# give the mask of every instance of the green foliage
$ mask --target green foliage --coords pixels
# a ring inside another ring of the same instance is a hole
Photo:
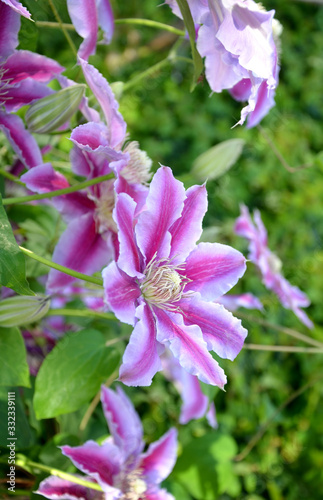
[[[42,365],[36,380],[36,387],[34,399],[34,405],[37,418],[49,418],[74,411],[78,409],[98,392],[102,383],[113,373],[119,362],[119,354],[113,349],[105,347],[105,340],[101,332],[91,329],[86,329],[65,336],[56,346],[46,358]]]
[[[24,295],[33,295],[25,278],[25,259],[18,246],[14,237],[11,226],[9,222],[0,197],[0,245],[1,249],[0,258],[0,284],[9,288],[12,288],[16,293]]]
[[[10,328],[0,328],[0,351],[1,355],[0,374],[0,386],[22,386],[29,387],[29,370],[26,359],[26,351],[23,339],[18,328],[14,327]]]

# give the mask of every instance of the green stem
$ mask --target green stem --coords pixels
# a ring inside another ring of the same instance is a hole
[[[180,36],[185,36],[185,31],[181,30],[169,25],[155,21],[151,20],[136,18],[120,18],[122,19],[117,19],[113,22],[116,24],[129,24],[140,25],[158,29],[165,30]]]
[[[77,57],[77,51],[73,41],[72,40],[60,17],[58,12],[52,0],[48,0],[51,8],[57,21],[59,25],[59,26],[63,32],[67,41],[70,46],[75,57]]]
[[[14,175],[1,168],[0,169],[0,175],[1,175],[6,178],[20,185],[24,186],[25,184],[21,181]]]
[[[323,348],[319,349],[320,348],[310,348],[294,346],[269,345],[246,343],[242,346],[246,349],[253,350],[280,352],[307,353],[318,354],[323,354]]]
[[[116,320],[115,314],[111,313],[107,313],[90,310],[66,309],[50,309],[52,310],[48,311],[47,316],[61,316],[84,317],[90,317],[104,319],[112,320]]]
[[[97,278],[89,276],[66,267],[53,262],[45,258],[40,256],[29,250],[23,247],[19,246],[20,250],[26,255],[31,258],[47,266],[55,269],[62,272],[75,278],[95,284],[99,286],[103,285],[102,279]]]
[[[87,181],[81,182],[67,188],[51,191],[47,193],[31,195],[27,196],[20,197],[6,198],[2,200],[3,205],[22,203],[56,197],[59,196],[75,192],[90,186],[98,184],[101,182],[114,178],[114,174],[111,173],[106,175],[97,177],[93,179]]]
[[[116,24],[129,24],[140,25],[158,29],[165,30],[180,36],[185,36],[185,31],[166,24],[151,20],[135,18],[134,19],[128,18],[121,19],[117,19],[113,22]],[[65,23],[61,23],[42,21],[36,21],[36,25],[40,27],[52,28],[57,29],[61,29],[63,28],[71,31],[75,31],[73,24]]]
[[[37,470],[46,472],[51,475],[59,477],[66,480],[83,486],[97,491],[103,491],[101,487],[97,484],[92,482],[87,481],[73,475],[51,467],[31,461],[26,457],[20,455],[16,461],[16,465],[23,469],[28,471],[32,468],[37,474]]]
[[[168,55],[168,57],[160,61],[146,70],[131,79],[126,83],[123,85],[122,90],[123,92],[126,91],[135,86],[140,82],[146,78],[152,77],[151,76],[155,73],[156,73],[165,66],[171,63],[171,59]]]
[[[310,337],[295,330],[289,328],[274,324],[262,319],[239,311],[240,312],[235,312],[235,315],[241,318],[258,324],[270,329],[287,334],[288,335],[302,341],[319,348],[323,349],[323,343],[320,342]]]

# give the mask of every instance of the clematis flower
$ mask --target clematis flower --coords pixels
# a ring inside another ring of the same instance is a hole
[[[238,124],[243,124],[249,114],[248,127],[254,126],[258,123],[274,104],[273,95],[278,83],[278,64],[277,51],[273,33],[274,11],[266,12],[263,7],[252,0],[188,0],[194,23],[200,26],[197,35],[197,49],[202,57],[205,57],[205,65],[206,77],[212,90],[216,93],[228,88],[235,99],[242,100],[248,100],[248,104],[242,111]],[[181,15],[175,0],[168,0],[174,13],[180,17]]]
[[[93,441],[87,441],[84,445],[76,447],[63,446],[62,451],[65,456],[69,457],[77,468],[87,475],[86,479],[99,484],[104,492],[94,491],[66,480],[59,479],[52,476],[41,482],[37,493],[53,500],[65,499],[108,500],[120,499],[139,500],[174,500],[174,497],[158,486],[169,475],[176,461],[177,434],[175,429],[171,429],[158,440],[150,445],[147,451],[143,453],[144,444],[143,439],[143,432],[140,420],[131,402],[119,387],[116,392],[102,386],[101,397],[102,405],[111,435],[101,446]]]
[[[215,413],[215,407],[213,402],[209,403],[209,399],[202,391],[197,377],[189,373],[181,367],[176,358],[172,356],[168,349],[161,357],[164,376],[174,384],[180,395],[182,400],[181,413],[180,411],[179,423],[186,424],[193,419],[199,419],[206,416],[210,426],[214,428],[218,426]]]
[[[28,169],[42,163],[42,156],[36,141],[26,129],[21,118],[10,113],[15,112],[23,106],[31,103],[38,99],[53,93],[53,90],[47,87],[47,83],[58,76],[64,69],[55,61],[44,56],[23,50],[15,50],[18,44],[18,34],[20,27],[20,16],[17,12],[20,3],[12,0],[4,3],[0,1],[0,17],[1,21],[0,28],[0,128],[7,137],[17,155]],[[13,10],[14,5],[17,9]]]
[[[245,293],[238,295],[232,294],[223,296],[217,300],[217,303],[221,304],[229,310],[234,311],[241,307],[248,309],[254,309],[263,310],[263,305],[257,297],[250,293]]]
[[[112,216],[115,203],[116,192],[126,192],[137,202],[139,211],[144,202],[148,191],[146,184],[150,177],[151,161],[145,153],[139,149],[138,144],[134,141],[124,146],[126,138],[126,124],[118,109],[118,104],[107,80],[92,66],[81,59],[81,64],[86,80],[100,105],[106,122],[101,121],[100,115],[86,107],[86,114],[94,120],[77,127],[72,131],[71,139],[74,144],[70,154],[72,170],[77,175],[90,179],[112,173],[118,178],[109,180],[82,191],[54,198],[52,203],[62,214],[68,225],[55,248],[53,255],[53,261],[82,273],[91,274],[101,270],[107,261],[118,257],[117,227]],[[64,188],[70,186],[65,177],[54,170],[50,164],[42,164],[23,175],[21,179],[31,191],[42,193]],[[53,292],[59,291],[74,281],[73,277],[52,269],[49,274],[47,290]],[[69,83],[64,81],[64,86]]]
[[[109,0],[67,0],[67,6],[69,14],[76,31],[84,40],[81,45],[78,52],[78,56],[87,61],[90,55],[95,54],[99,27],[103,30],[103,39],[101,43],[108,44],[110,43],[113,35],[114,27],[114,21],[113,12]]]
[[[124,355],[119,377],[122,382],[128,385],[150,385],[153,375],[162,368],[159,356],[167,345],[183,368],[206,383],[223,387],[226,382],[225,374],[208,350],[214,350],[219,356],[233,360],[241,349],[247,333],[239,321],[220,305],[212,302],[232,288],[245,271],[245,259],[241,253],[226,245],[206,243],[195,244],[202,232],[202,221],[207,205],[206,186],[193,186],[186,193],[182,183],[175,179],[169,167],[161,167],[152,180],[145,206],[140,213],[136,213],[136,204],[126,192],[118,194],[114,215],[114,219],[118,227],[119,257],[117,262],[113,262],[102,272],[107,303],[120,321],[133,325],[134,329]]]
[[[313,324],[306,314],[301,308],[308,307],[310,304],[308,297],[297,287],[290,284],[283,276],[280,271],[282,266],[281,262],[277,256],[268,248],[267,235],[266,229],[261,219],[260,211],[254,210],[254,223],[252,220],[248,208],[242,204],[241,209],[241,215],[237,220],[235,226],[235,233],[249,240],[249,258],[259,269],[261,273],[264,285],[277,295],[282,305],[287,309],[291,309],[300,320],[309,328],[313,328]]]

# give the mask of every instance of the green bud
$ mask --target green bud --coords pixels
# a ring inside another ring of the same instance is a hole
[[[199,156],[194,162],[191,172],[198,181],[202,181],[215,179],[221,176],[233,166],[241,154],[245,143],[244,139],[231,139],[224,141],[211,148]]]
[[[56,130],[70,119],[77,110],[83,97],[86,86],[83,84],[78,84],[66,88],[56,92],[39,100],[30,106],[26,113],[25,118],[27,124],[30,131],[37,133],[48,133]]]
[[[21,326],[36,322],[46,315],[50,307],[50,296],[20,296],[16,296],[5,299],[0,302],[0,327],[6,327]]]

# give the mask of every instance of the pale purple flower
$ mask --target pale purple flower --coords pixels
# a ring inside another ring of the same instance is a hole
[[[18,44],[18,34],[20,27],[20,15],[13,9],[13,5],[19,7],[19,2],[0,3],[0,128],[6,136],[17,155],[28,169],[42,163],[41,153],[36,141],[26,129],[20,117],[10,114],[24,106],[52,93],[54,91],[47,87],[47,83],[58,76],[64,69],[55,61],[44,56],[23,50],[15,50]]]
[[[162,368],[159,356],[167,345],[185,370],[207,383],[223,387],[226,382],[225,374],[209,351],[214,350],[219,356],[233,360],[241,349],[247,333],[239,321],[220,305],[213,302],[232,287],[245,271],[245,259],[241,253],[226,245],[206,243],[195,244],[201,234],[203,217],[207,207],[207,195],[205,186],[194,186],[185,191],[183,184],[173,177],[171,169],[162,166],[156,173],[151,183],[145,206],[138,215],[135,201],[124,193],[118,194],[114,216],[118,229],[120,249],[118,261],[110,264],[103,272],[105,292],[108,305],[120,321],[133,325],[134,329],[124,355],[119,377],[126,385],[150,385],[153,375]]]
[[[221,304],[227,309],[231,311],[235,311],[237,309],[241,307],[248,309],[254,309],[263,310],[263,305],[257,297],[250,293],[243,293],[245,294],[234,295],[236,294],[225,295],[221,297],[217,300],[217,303]]]
[[[197,49],[202,57],[205,57],[205,65],[206,77],[212,90],[217,93],[225,89],[230,89],[233,96],[239,100],[248,100],[248,104],[242,111],[238,124],[242,124],[249,114],[248,123],[249,127],[256,125],[274,104],[273,97],[274,91],[278,83],[278,74],[277,51],[273,34],[273,21],[274,11],[267,12],[258,4],[252,0],[188,0],[194,23],[201,25],[197,35]],[[179,9],[174,0],[167,1],[175,14],[181,17]]]
[[[267,233],[266,229],[261,219],[259,210],[254,210],[254,223],[252,220],[248,208],[242,204],[241,209],[241,215],[237,220],[235,226],[235,233],[249,240],[249,258],[259,269],[261,273],[264,285],[277,295],[282,305],[287,309],[291,309],[300,320],[309,328],[313,328],[313,324],[306,314],[301,308],[308,307],[310,302],[306,294],[297,287],[290,284],[283,276],[280,271],[282,266],[281,262],[277,256],[268,248]]]
[[[139,417],[131,402],[119,387],[116,392],[102,386],[101,399],[104,412],[110,430],[111,436],[100,445],[93,441],[87,441],[84,445],[76,447],[62,446],[62,453],[70,458],[76,467],[88,476],[85,479],[98,483],[104,492],[94,491],[66,480],[59,479],[52,476],[41,482],[37,493],[54,500],[67,499],[124,500],[175,500],[166,490],[160,488],[160,483],[169,475],[173,468],[176,460],[177,438],[177,431],[173,427],[157,441],[151,444],[144,453],[143,431]]]
[[[177,359],[172,356],[169,350],[165,350],[161,357],[163,372],[164,376],[169,380],[173,382],[181,397],[182,403],[179,421],[182,425],[186,424],[193,419],[199,419],[206,416],[211,427],[216,428],[217,426],[214,403],[213,402],[209,403],[209,399],[202,391],[197,377],[192,375],[182,368]]]
[[[108,44],[110,43],[113,35],[114,27],[114,21],[113,12],[109,0],[67,0],[67,6],[69,14],[76,31],[84,40],[80,46],[78,53],[79,57],[87,61],[90,55],[95,54],[99,27],[103,30],[103,39],[101,43]]]

